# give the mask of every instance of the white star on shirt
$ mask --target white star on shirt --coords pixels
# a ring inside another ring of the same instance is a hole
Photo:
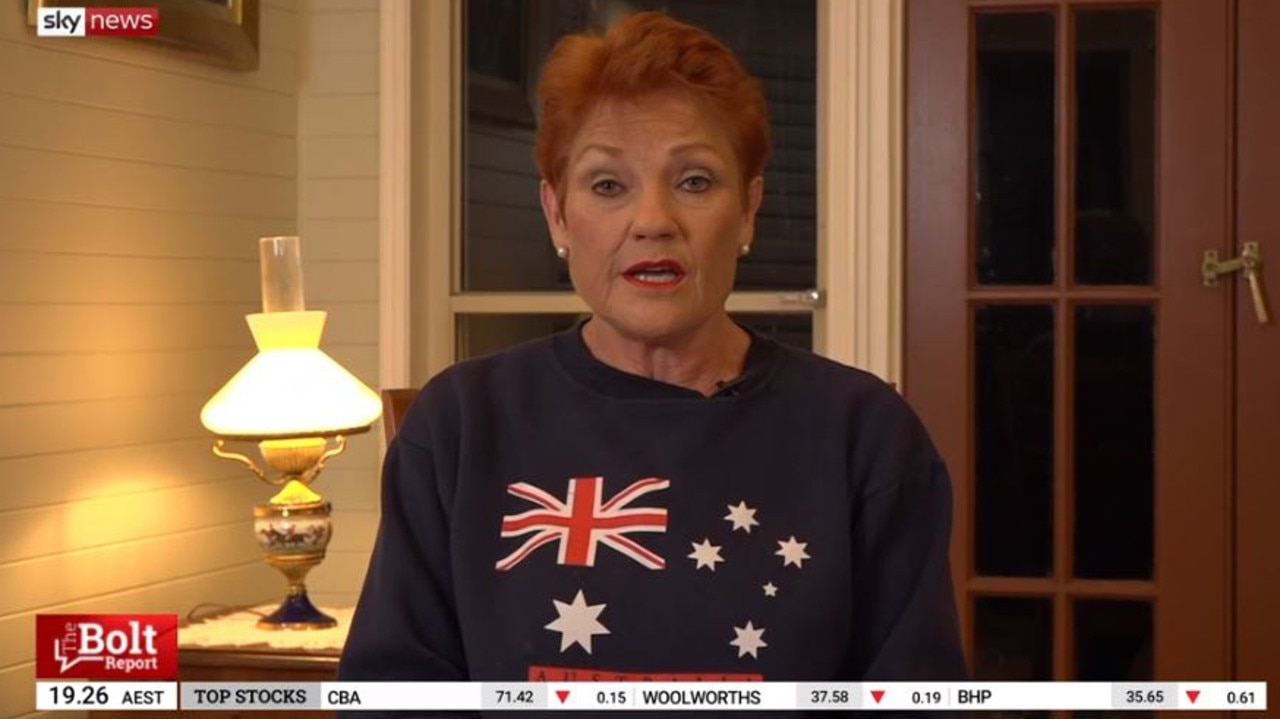
[[[597,618],[607,604],[587,605],[583,592],[580,589],[572,603],[566,603],[553,599],[558,618],[543,628],[562,633],[560,651],[564,652],[575,643],[579,644],[589,655],[592,651],[592,635],[611,633]]]
[[[784,558],[784,567],[791,564],[801,568],[803,560],[811,558],[805,550],[807,543],[797,542],[795,537],[791,536],[786,542],[778,541],[780,548],[775,554]]]
[[[716,563],[725,561],[720,555],[720,546],[713,545],[705,538],[701,543],[692,543],[694,551],[686,557],[696,560],[696,565],[695,569],[706,567],[714,572]]]
[[[752,526],[760,525],[754,517],[757,510],[747,506],[744,501],[740,501],[737,506],[727,505],[730,513],[723,518],[726,520],[732,522],[734,531],[740,529],[749,534]]]
[[[778,587],[771,582],[764,584],[763,587],[763,591],[767,597],[775,597],[778,591]]]
[[[752,622],[748,621],[745,627],[734,627],[736,638],[729,645],[738,647],[738,657],[740,658],[748,653],[758,659],[758,650],[769,645],[761,639],[765,628],[754,628]]]

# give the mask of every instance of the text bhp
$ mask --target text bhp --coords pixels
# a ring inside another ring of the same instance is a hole
[[[957,702],[960,704],[984,704],[990,700],[993,694],[992,690],[986,689],[974,689],[970,690],[964,689],[959,689],[957,695]]]
[[[46,8],[39,8],[37,35],[44,37],[78,37],[104,35],[109,36],[156,36],[160,30],[159,11],[157,7]]]

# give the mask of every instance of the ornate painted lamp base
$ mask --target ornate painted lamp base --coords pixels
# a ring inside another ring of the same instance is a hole
[[[257,626],[261,629],[277,630],[282,629],[290,630],[305,629],[327,629],[337,625],[337,620],[316,608],[309,599],[304,587],[299,593],[295,594],[291,591],[273,613],[257,621]]]
[[[322,629],[336,626],[336,620],[317,609],[308,597],[305,582],[306,574],[324,559],[326,548],[331,536],[330,503],[317,497],[317,501],[284,504],[274,502],[255,505],[255,534],[267,562],[284,574],[289,584],[289,592],[275,612],[257,622],[261,629]]]

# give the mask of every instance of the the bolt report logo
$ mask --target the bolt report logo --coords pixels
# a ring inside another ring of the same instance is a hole
[[[113,614],[109,615],[37,615],[36,640],[37,644],[36,671],[39,679],[84,679],[141,680],[177,678],[177,616],[173,614]]]

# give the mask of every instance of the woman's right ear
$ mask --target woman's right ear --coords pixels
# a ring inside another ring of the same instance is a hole
[[[567,234],[560,203],[553,186],[543,178],[540,183],[540,199],[544,216],[546,220],[553,244],[558,248],[567,246]]]

